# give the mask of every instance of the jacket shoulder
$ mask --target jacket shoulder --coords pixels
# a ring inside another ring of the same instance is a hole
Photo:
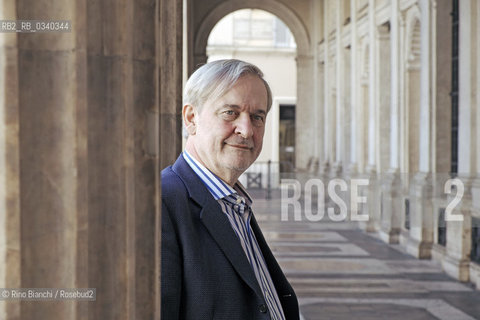
[[[161,175],[162,199],[166,199],[177,198],[187,196],[187,190],[185,185],[182,179],[172,170],[172,166],[170,166],[161,171]]]

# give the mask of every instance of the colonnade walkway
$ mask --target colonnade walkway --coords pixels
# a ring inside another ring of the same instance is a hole
[[[326,219],[316,222],[303,221],[297,222],[290,215],[290,221],[281,221],[281,204],[279,194],[273,193],[273,199],[265,201],[264,192],[248,190],[254,199],[253,209],[257,220],[260,225],[269,244],[298,296],[302,315],[305,320],[341,320],[345,319],[366,320],[386,319],[390,320],[417,319],[465,320],[480,319],[480,290],[476,290],[471,284],[459,282],[445,274],[434,261],[417,259],[405,253],[399,245],[389,245],[371,235],[357,229],[353,222],[334,222]]]

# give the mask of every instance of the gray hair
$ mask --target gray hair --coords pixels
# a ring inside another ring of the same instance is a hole
[[[272,95],[270,87],[263,77],[263,72],[257,66],[240,60],[232,59],[225,59],[207,63],[196,70],[190,77],[186,83],[183,98],[183,105],[190,104],[200,109],[206,101],[210,99],[215,100],[221,97],[228,92],[241,77],[247,75],[257,75],[263,82],[267,92],[267,113],[270,109],[272,104]]]

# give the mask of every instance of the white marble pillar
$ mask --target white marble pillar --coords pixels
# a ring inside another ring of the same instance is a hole
[[[479,51],[478,46],[479,42],[478,15],[479,2],[472,0],[461,0],[459,4],[459,91],[458,117],[459,121],[458,146],[458,177],[463,183],[464,192],[460,202],[453,211],[454,216],[459,217],[461,221],[446,220],[447,231],[446,254],[442,264],[445,271],[450,275],[462,281],[468,281],[470,277],[471,223],[471,219],[474,212],[472,200],[479,201],[472,197],[472,193],[478,192],[475,187],[479,183],[475,176],[478,171],[477,162],[478,142],[476,138],[479,126],[477,121],[479,110],[478,85],[479,79],[478,66],[480,59],[478,59]]]
[[[313,99],[314,111],[313,109],[314,127],[314,131],[316,139],[315,143],[313,146],[313,156],[318,163],[320,156],[323,151],[322,149],[324,141],[320,131],[322,127],[323,116],[322,112],[323,110],[321,101],[323,89],[321,86],[324,80],[320,78],[324,75],[322,71],[323,67],[319,63],[319,43],[323,36],[322,30],[323,30],[320,17],[322,17],[323,12],[322,7],[323,2],[317,1],[313,1],[311,4],[312,8],[313,24],[313,33],[312,35],[313,39],[312,43],[314,44],[313,48],[314,52],[313,55],[314,59],[313,64]]]
[[[343,132],[344,112],[344,71],[343,73],[344,65],[343,60],[344,58],[342,50],[342,23],[341,19],[343,8],[343,1],[337,1],[335,4],[335,25],[336,33],[335,52],[336,60],[335,71],[336,75],[335,80],[336,95],[335,96],[336,100],[334,104],[336,107],[335,112],[336,116],[335,127],[335,147],[334,164],[332,168],[331,177],[333,178],[342,176],[342,165],[344,138]]]
[[[323,36],[324,40],[323,44],[324,62],[324,100],[323,104],[324,106],[323,110],[324,114],[323,130],[324,148],[324,157],[321,162],[321,166],[320,171],[322,176],[327,176],[332,162],[332,139],[330,125],[331,127],[330,100],[330,93],[331,89],[330,76],[329,72],[330,70],[329,47],[330,47],[329,40],[328,26],[329,0],[324,0],[323,21]]]
[[[378,108],[376,96],[377,88],[376,73],[377,69],[376,46],[376,34],[375,9],[375,0],[368,0],[368,28],[369,50],[369,63],[368,110],[368,117],[367,121],[368,125],[368,160],[365,174],[365,178],[369,179],[369,184],[366,193],[367,200],[365,209],[369,216],[368,222],[361,222],[359,226],[369,232],[374,232],[379,229],[380,221],[380,207],[379,186],[377,167],[378,129],[377,114]]]
[[[350,44],[346,45],[345,42],[345,37],[342,45],[342,54],[343,72],[342,76],[343,80],[343,110],[342,133],[343,137],[342,150],[342,159],[341,157],[343,171],[345,175],[345,173],[350,166],[351,156],[350,154],[352,141],[351,138],[351,125],[352,121],[351,102],[351,57],[352,53]],[[350,40],[350,37],[347,39]]]
[[[383,190],[382,223],[380,233],[382,239],[388,243],[398,243],[399,241],[402,206],[401,189],[398,152],[400,146],[399,139],[399,127],[400,123],[399,112],[399,53],[401,49],[399,41],[399,0],[391,0],[390,36],[390,125],[390,164],[390,168],[385,176],[382,185]]]
[[[317,62],[318,66],[317,89],[317,109],[318,109],[317,113],[318,131],[317,130],[318,138],[318,154],[319,166],[323,163],[326,156],[325,153],[325,110],[324,99],[325,91],[324,93],[325,85],[324,83],[325,79],[325,65],[324,60],[323,49],[322,47],[318,54]]]
[[[476,110],[476,121],[475,125],[476,131],[475,138],[473,138],[477,141],[476,152],[476,175],[472,183],[472,198],[474,210],[472,210],[472,214],[475,214],[476,219],[480,219],[480,147],[478,147],[478,141],[480,141],[480,99],[477,93]],[[470,280],[476,284],[476,288],[479,289],[480,287],[480,265],[477,263],[470,263]],[[475,40],[474,40],[477,45],[477,51],[480,50],[480,6],[477,2],[476,7],[476,25],[477,31]],[[475,61],[477,78],[476,76],[476,93],[480,92],[480,59],[477,58]],[[477,52],[477,56],[478,58],[478,51]]]
[[[376,94],[377,89],[376,74],[377,69],[376,44],[376,34],[375,11],[375,0],[369,0],[368,5],[368,28],[369,50],[369,93],[368,91],[369,99],[369,103],[368,107],[369,111],[368,124],[368,161],[367,165],[369,168],[369,172],[376,172],[376,151],[378,146],[376,144],[378,130],[377,129],[378,125],[376,120],[377,108],[376,101],[377,103]]]
[[[350,138],[350,163],[346,173],[350,177],[356,176],[358,169],[358,161],[357,156],[358,154],[357,149],[359,145],[357,134],[358,113],[360,112],[360,104],[357,93],[359,80],[358,75],[358,71],[359,65],[357,64],[358,58],[358,46],[357,25],[356,0],[350,0],[351,38],[351,68],[350,79],[345,79],[345,81],[350,81],[350,93],[351,97],[350,102],[351,119]]]
[[[433,223],[434,215],[432,198],[433,194],[432,165],[432,137],[431,133],[432,121],[432,95],[435,89],[434,82],[432,79],[432,62],[433,60],[431,48],[432,39],[435,35],[432,30],[432,8],[430,0],[420,0],[421,42],[421,47],[420,60],[421,64],[420,77],[420,124],[419,147],[419,171],[415,176],[411,193],[412,204],[411,209],[411,221],[410,236],[407,246],[407,251],[415,256],[419,258],[430,258],[433,239]]]
[[[297,58],[297,89],[296,122],[296,160],[296,167],[301,168],[306,168],[309,160],[314,154],[312,147],[313,144],[317,144],[317,139],[321,139],[321,136],[315,130],[315,123],[317,120],[312,116],[315,112],[316,107],[313,103],[314,81],[314,57],[310,55],[299,56]]]

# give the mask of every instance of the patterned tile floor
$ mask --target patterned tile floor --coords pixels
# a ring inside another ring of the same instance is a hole
[[[301,221],[280,221],[280,200],[278,195],[269,201],[265,200],[263,192],[249,191],[254,198],[254,209],[255,215],[273,251],[299,297],[302,315],[305,320],[341,320],[345,319],[366,320],[389,319],[387,320],[414,319],[467,320],[480,319],[480,290],[476,290],[471,284],[461,283],[446,275],[435,262],[416,259],[404,253],[400,246],[387,244],[373,236],[357,230],[354,224],[349,222],[334,222],[325,219],[317,222]]]

